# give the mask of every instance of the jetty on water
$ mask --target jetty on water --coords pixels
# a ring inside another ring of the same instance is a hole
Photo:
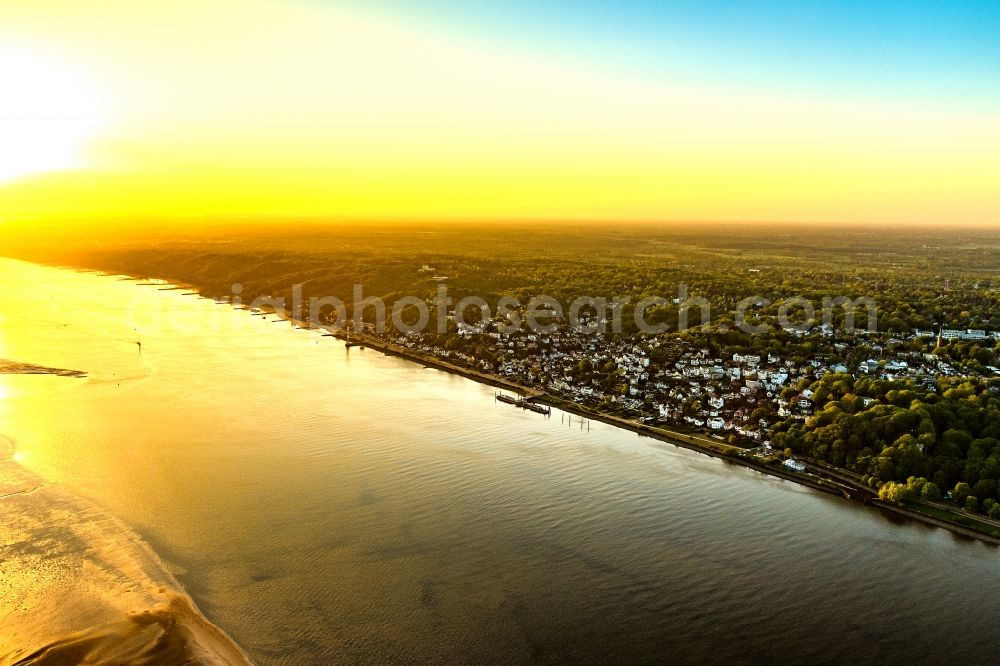
[[[501,392],[495,395],[495,400],[537,413],[542,414],[547,416],[551,414],[551,408],[547,406],[541,405],[531,402],[529,398],[521,398],[505,394]]]

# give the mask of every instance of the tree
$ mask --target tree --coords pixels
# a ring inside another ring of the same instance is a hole
[[[894,482],[886,482],[879,490],[879,498],[883,500],[901,504],[912,501],[915,497],[914,491],[907,485]]]
[[[995,495],[997,485],[996,481],[992,479],[980,479],[973,487],[973,494],[981,498],[989,498]]]
[[[966,499],[964,508],[968,511],[975,512],[979,510],[979,501],[977,497],[973,495],[969,495]]]
[[[938,485],[932,482],[926,482],[923,486],[920,492],[921,497],[926,500],[936,501],[941,499],[941,492]]]
[[[872,461],[870,472],[873,476],[883,481],[888,481],[892,479],[895,474],[895,467],[891,457],[882,455]]]
[[[923,488],[928,482],[927,478],[910,476],[907,480],[906,485],[917,495],[921,495]]]
[[[972,496],[972,490],[968,483],[962,482],[958,482],[955,486],[951,494],[954,501],[960,505],[964,505],[968,497]]]

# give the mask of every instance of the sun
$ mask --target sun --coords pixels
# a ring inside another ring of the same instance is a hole
[[[84,152],[87,142],[97,136],[105,124],[105,117],[97,87],[85,74],[68,62],[9,42],[0,41],[0,184],[39,172],[78,168],[86,162]]]

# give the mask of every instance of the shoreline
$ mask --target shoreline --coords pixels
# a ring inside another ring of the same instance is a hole
[[[744,449],[705,437],[648,425],[553,396],[540,389],[530,387],[508,379],[455,364],[435,356],[378,340],[366,334],[355,333],[350,338],[344,330],[332,330],[324,325],[314,329],[310,323],[293,318],[285,311],[270,307],[259,314],[273,314],[295,327],[311,330],[321,330],[326,335],[361,348],[368,347],[387,356],[393,356],[475,381],[479,383],[515,392],[529,400],[570,413],[634,432],[640,436],[648,437],[813,489],[907,517],[913,520],[993,545],[1000,545],[1000,537],[974,529],[959,523],[928,515],[918,510],[878,500],[877,491],[852,479],[852,474],[846,470],[826,471],[826,465],[817,465],[809,461],[809,467],[820,474],[812,473],[808,476],[752,460],[743,455]],[[155,286],[161,289],[167,286],[192,290],[189,295],[227,305],[236,310],[232,303],[202,295],[196,285],[166,281]],[[97,271],[101,275],[138,281],[149,281],[151,276],[133,276]]]
[[[212,666],[247,666],[253,662],[226,632],[206,618],[151,547],[134,529],[92,502],[40,477],[14,460],[14,443],[0,434],[0,520],[10,534],[0,548],[5,570],[5,592],[0,608],[0,664],[101,663],[146,663],[153,658],[159,663],[185,663]]]
[[[636,433],[641,437],[648,437],[806,487],[881,510],[992,545],[1000,545],[1000,537],[979,531],[962,524],[931,516],[914,509],[879,500],[877,490],[852,481],[847,473],[806,476],[771,465],[756,462],[741,454],[744,449],[696,435],[650,426],[553,396],[541,390],[522,385],[516,382],[468,368],[428,355],[374,339],[367,335],[355,333],[349,340],[344,332],[321,327],[326,334],[345,342],[350,341],[352,346],[369,347],[380,353],[444,371],[484,384],[517,392],[531,401]],[[287,313],[275,310],[267,314],[273,314],[299,328],[311,329],[308,323],[288,317]]]
[[[721,442],[717,442],[700,435],[687,434],[665,428],[653,427],[619,416],[602,412],[499,377],[490,375],[418,353],[355,334],[351,341],[354,345],[371,348],[378,352],[461,376],[477,382],[514,391],[534,402],[585,418],[591,419],[702,454],[746,467],[828,493],[843,496],[840,486],[826,485],[816,481],[758,463],[739,455],[744,449]],[[346,334],[322,329],[343,342],[347,340]],[[273,313],[295,325],[305,324],[278,312]]]

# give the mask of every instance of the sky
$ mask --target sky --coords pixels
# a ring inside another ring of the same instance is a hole
[[[994,2],[738,2],[566,1],[310,0],[0,0],[0,222],[23,219],[136,221],[163,218],[313,217],[336,220],[568,220],[1000,224],[1000,12]]]

